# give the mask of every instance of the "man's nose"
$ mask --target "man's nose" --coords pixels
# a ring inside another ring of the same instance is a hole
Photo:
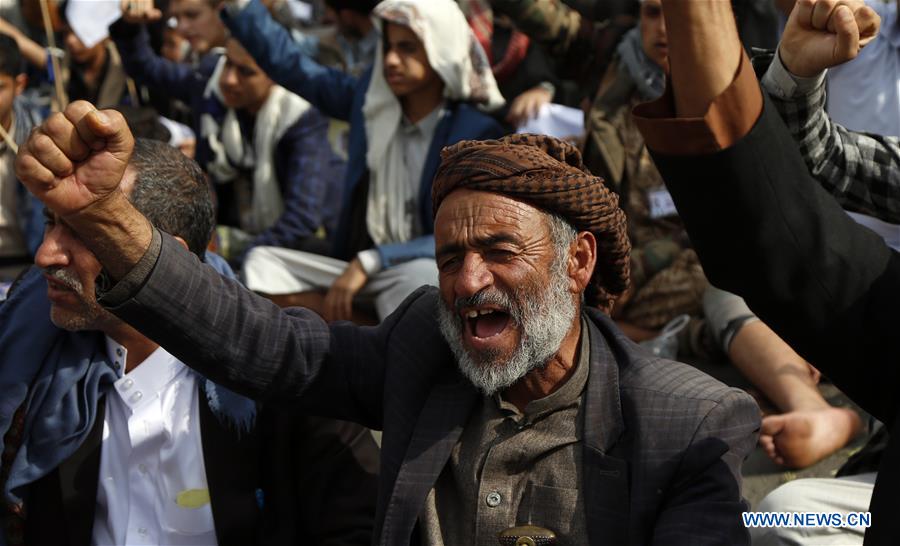
[[[236,85],[237,78],[236,73],[237,72],[234,68],[226,66],[223,70],[221,75],[220,84],[231,86]]]
[[[464,258],[462,266],[456,279],[455,288],[457,298],[462,297],[472,297],[486,287],[490,286],[493,282],[493,276],[482,257],[476,253],[470,253]]]
[[[386,67],[391,66],[397,66],[399,63],[399,57],[393,49],[389,49],[384,56],[384,64]]]
[[[65,267],[69,265],[69,256],[66,250],[63,238],[59,232],[59,229],[54,227],[47,230],[45,234],[44,238],[35,255],[34,264],[41,268],[45,268],[53,266],[60,267]]]

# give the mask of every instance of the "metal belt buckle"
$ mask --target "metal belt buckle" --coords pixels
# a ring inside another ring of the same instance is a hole
[[[524,525],[510,528],[505,530],[498,534],[498,541],[501,546],[550,546],[556,544],[556,536],[554,532],[548,529],[532,525]]]

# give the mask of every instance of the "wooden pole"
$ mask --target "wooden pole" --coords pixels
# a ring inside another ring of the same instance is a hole
[[[40,4],[43,22],[47,39],[47,44],[51,51],[49,56],[53,73],[56,95],[57,111],[62,111],[68,106],[68,98],[63,85],[59,59],[51,52],[56,49],[54,34],[51,21],[48,0],[40,0]]]
[[[126,87],[129,94],[132,105],[136,108],[140,106],[139,97],[136,85],[133,79],[126,75]],[[115,57],[115,61],[117,64],[121,64],[121,56],[115,43],[110,40],[109,43],[110,50]]]

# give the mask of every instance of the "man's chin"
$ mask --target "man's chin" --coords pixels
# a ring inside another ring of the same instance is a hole
[[[101,328],[103,322],[101,319],[102,313],[94,312],[90,309],[75,311],[51,304],[50,317],[51,322],[57,327],[72,332],[88,330],[97,330]]]
[[[465,349],[465,357],[458,356],[457,360],[460,371],[474,386],[484,394],[490,396],[506,389],[521,380],[534,366],[529,363],[525,363],[521,355],[507,353],[499,351],[480,351],[476,354]]]
[[[51,307],[50,316],[50,320],[56,327],[70,331],[79,331],[85,329],[84,324],[86,321],[81,317],[70,312],[59,309],[55,307]]]

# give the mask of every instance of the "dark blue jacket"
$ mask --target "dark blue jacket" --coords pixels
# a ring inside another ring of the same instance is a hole
[[[350,203],[358,186],[369,178],[366,160],[367,142],[362,108],[371,76],[371,69],[356,77],[319,64],[306,55],[284,28],[273,20],[266,9],[258,0],[254,0],[235,17],[223,9],[223,18],[231,31],[268,75],[279,84],[306,99],[326,115],[350,122],[348,164],[344,182],[344,201],[334,245],[334,254],[339,258],[349,259],[354,249],[349,246],[353,236],[352,225],[365,227],[365,218],[353,218],[354,210]],[[499,138],[503,133],[502,128],[492,119],[467,103],[450,103],[449,112],[437,126],[422,173],[419,195],[419,214],[422,232],[428,235],[406,242],[377,246],[384,268],[416,258],[434,256],[431,190],[432,181],[440,162],[440,149],[462,140]]]
[[[336,228],[338,211],[341,203],[340,184],[335,184],[344,174],[345,162],[336,156],[328,142],[329,119],[311,108],[290,128],[284,133],[276,145],[274,155],[274,165],[284,204],[284,211],[276,223],[255,237],[251,246],[268,245],[302,249],[323,225],[331,239]],[[139,83],[162,89],[172,97],[188,104],[193,114],[193,128],[198,137],[197,148],[197,162],[205,168],[212,157],[208,142],[201,135],[199,120],[203,114],[210,114],[220,124],[228,108],[213,95],[204,98],[204,92],[220,57],[216,52],[205,55],[195,67],[182,63],[174,63],[156,55],[151,48],[146,30],[141,26],[128,24],[120,19],[110,27],[110,33],[118,48],[127,73]],[[217,191],[224,190],[217,185]]]

